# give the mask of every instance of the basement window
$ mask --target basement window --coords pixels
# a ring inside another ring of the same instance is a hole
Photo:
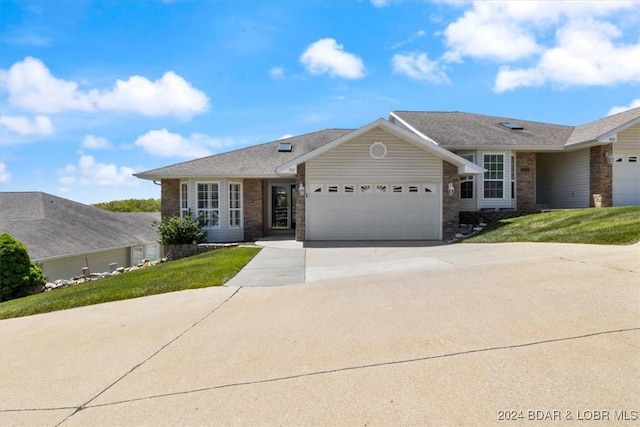
[[[278,151],[281,152],[292,152],[292,143],[288,142],[281,142],[280,144],[279,142]]]
[[[523,126],[513,122],[500,122],[499,124],[504,127],[513,130],[523,130],[524,128]]]

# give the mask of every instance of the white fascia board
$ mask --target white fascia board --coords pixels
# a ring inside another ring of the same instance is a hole
[[[272,174],[267,175],[263,174],[236,174],[214,175],[207,175],[199,174],[193,175],[189,174],[161,175],[152,175],[138,176],[134,174],[137,178],[154,181],[166,179],[196,179],[200,178],[205,179],[262,179],[277,178],[281,176],[275,172]]]
[[[609,141],[609,137],[614,136],[632,126],[636,124],[640,123],[640,116],[603,134],[592,139],[565,144],[567,148],[584,145],[591,144],[591,146],[600,145],[610,143],[615,143],[615,141]]]
[[[430,138],[426,135],[419,131],[414,127],[394,113],[395,112],[390,112],[390,116],[396,121],[396,120],[412,132],[430,142],[436,145],[439,145],[436,141]]]

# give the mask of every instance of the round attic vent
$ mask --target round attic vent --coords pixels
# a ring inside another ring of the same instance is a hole
[[[386,147],[383,143],[379,142],[374,142],[370,147],[370,155],[375,159],[381,159],[385,157],[387,153],[387,151]]]

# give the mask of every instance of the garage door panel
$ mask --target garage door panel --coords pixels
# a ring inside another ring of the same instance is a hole
[[[424,240],[440,238],[440,200],[437,190],[440,185],[431,183],[423,184],[398,184],[392,185],[376,183],[355,185],[357,192],[344,192],[345,184],[324,184],[324,188],[337,186],[341,191],[334,193],[309,193],[307,199],[307,239],[312,240],[402,240],[415,239]],[[318,184],[310,184],[308,188],[318,188]],[[394,189],[402,188],[403,192],[393,192]],[[409,188],[416,191],[409,194]]]
[[[640,153],[615,153],[613,167],[613,202],[614,206],[634,205],[640,205]]]

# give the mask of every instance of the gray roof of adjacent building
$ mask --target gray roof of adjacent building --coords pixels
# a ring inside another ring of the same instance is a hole
[[[391,112],[391,119],[432,140],[445,148],[458,149],[482,147],[495,147],[537,149],[564,149],[570,145],[597,141],[602,137],[636,122],[640,122],[640,107],[606,117],[578,126],[560,125],[519,119],[462,112],[397,111]],[[518,125],[515,129],[509,128],[508,123]]]
[[[158,233],[152,222],[160,220],[160,213],[120,213],[112,212],[41,192],[0,192],[0,233],[8,233],[24,244],[28,248],[31,259],[38,261],[130,246],[149,244],[158,240]]]

